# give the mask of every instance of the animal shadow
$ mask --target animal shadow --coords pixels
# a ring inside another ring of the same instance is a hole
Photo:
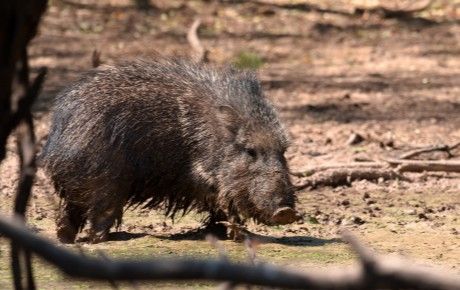
[[[161,238],[172,240],[204,240],[210,234],[216,237],[221,240],[225,240],[227,239],[226,230],[224,229],[225,230],[218,228],[214,229],[204,226],[201,227],[192,229],[179,232],[180,233],[175,233],[164,236],[161,236]]]
[[[150,235],[147,233],[131,233],[124,231],[120,231],[118,232],[111,232],[109,233],[106,241],[126,241],[130,240],[144,237]],[[85,237],[82,237],[77,240],[78,243],[86,243],[90,240],[89,239],[86,235]]]
[[[343,243],[342,239],[336,238],[326,239],[313,237],[309,236],[292,236],[276,237],[268,235],[264,235],[253,233],[248,231],[243,234],[243,239],[248,238],[252,240],[256,240],[262,243],[268,243],[279,244],[289,246],[322,246],[327,244],[336,243]],[[164,239],[175,240],[201,240],[205,239],[208,234],[214,234],[206,228],[200,228],[196,229],[193,229],[186,231],[169,235],[160,237]],[[216,236],[221,240],[229,240],[228,237],[220,235],[222,236]]]

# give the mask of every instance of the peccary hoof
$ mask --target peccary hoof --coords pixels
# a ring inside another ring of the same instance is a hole
[[[108,230],[98,231],[93,230],[95,229],[90,229],[88,236],[88,242],[91,244],[96,244],[100,243],[105,242],[108,240],[109,232]]]
[[[282,207],[275,211],[275,212],[272,217],[272,220],[275,224],[280,225],[289,224],[294,222],[299,219],[299,217],[297,213],[293,208],[287,207]]]
[[[76,234],[77,236],[77,231],[73,229],[65,228],[59,228],[57,231],[57,237],[60,242],[66,244],[70,244],[75,242]]]
[[[221,240],[225,240],[228,239],[227,227],[222,224],[216,223],[209,223],[205,228],[205,233],[214,235],[217,238]]]

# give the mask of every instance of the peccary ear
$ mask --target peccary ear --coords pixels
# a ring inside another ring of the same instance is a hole
[[[239,128],[241,123],[240,121],[240,117],[238,115],[235,111],[235,110],[228,106],[219,106],[217,112],[217,116],[219,123],[223,126],[225,131],[224,132],[227,137],[235,136],[238,131]]]

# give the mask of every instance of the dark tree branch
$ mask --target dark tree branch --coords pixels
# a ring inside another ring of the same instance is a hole
[[[29,71],[27,49],[29,41],[35,36],[39,21],[46,8],[47,0],[41,0],[29,1],[23,0],[15,1],[0,1],[0,161],[4,159],[6,154],[6,141],[15,128],[19,125],[17,141],[20,163],[20,179],[17,190],[14,210],[17,215],[24,217],[35,173],[35,139],[31,111],[31,107],[38,94],[39,89],[43,81],[44,72],[41,72],[31,87],[29,83]],[[35,285],[30,254],[27,250],[22,250],[18,245],[11,243],[11,263],[15,289],[23,289],[22,273],[25,271],[27,279],[25,284],[27,289],[35,289]]]
[[[14,107],[18,108],[22,105],[18,103],[17,96],[22,96],[27,92],[28,84],[28,70],[21,70],[21,62],[27,61],[23,58],[27,51],[26,48],[30,40],[35,36],[39,21],[46,8],[47,0],[41,0],[31,1],[23,0],[15,1],[0,1],[0,161],[4,159],[6,152],[5,150],[7,138],[18,124],[23,115],[17,116],[13,116],[14,112]],[[13,83],[20,85],[16,85],[13,92]]]
[[[24,78],[19,83],[28,90],[23,97],[19,99],[17,111],[12,116],[11,122],[20,122],[17,132],[17,144],[20,162],[20,176],[14,206],[14,212],[25,220],[25,213],[30,196],[36,171],[35,148],[35,137],[32,116],[30,110],[33,103],[38,95],[46,73],[46,69],[42,68],[30,88],[28,86],[28,67],[27,54],[24,54],[21,62],[23,67],[19,75]],[[24,267],[27,277],[27,289],[35,289],[35,286],[30,252],[26,250],[23,252],[16,244],[11,243],[11,262],[15,287],[17,289],[22,289],[22,267],[19,259],[23,257],[24,263]],[[23,75],[27,71],[27,76]]]
[[[344,239],[349,242],[357,253],[363,263],[363,267],[355,267],[333,270],[316,271],[309,273],[300,273],[261,263],[254,265],[235,263],[223,260],[163,259],[156,259],[140,261],[119,260],[82,256],[60,247],[28,230],[20,220],[9,219],[0,217],[0,233],[54,265],[70,276],[95,280],[129,281],[138,280],[202,280],[227,281],[235,283],[297,289],[349,289],[420,289],[443,290],[460,290],[460,276],[433,268],[425,268],[398,258],[379,257],[373,251],[363,245],[349,233],[344,233]]]

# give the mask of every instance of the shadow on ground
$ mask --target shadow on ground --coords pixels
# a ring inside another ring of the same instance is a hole
[[[321,246],[332,243],[342,243],[341,240],[336,238],[328,239],[317,238],[308,236],[297,236],[275,237],[268,235],[262,235],[254,233],[249,233],[249,237],[252,239],[258,240],[266,244],[270,243],[273,244],[278,244],[290,246]],[[203,228],[194,229],[184,232],[174,234],[170,235],[166,235],[156,236],[159,238],[171,240],[204,240],[209,233],[210,232]]]
[[[162,234],[136,233],[130,233],[125,231],[113,232],[109,234],[107,241],[126,241],[141,238],[148,236],[166,240],[177,241],[194,241],[205,240],[209,232],[206,228],[202,228],[188,230],[183,232],[170,234],[166,233]],[[321,246],[333,243],[343,243],[342,239],[335,238],[327,239],[317,238],[309,236],[295,236],[275,237],[268,235],[263,235],[252,233],[248,234],[252,239],[257,240],[265,244],[277,244],[289,246]],[[82,237],[77,240],[78,243],[88,243],[88,237]],[[221,236],[220,235],[219,240],[229,240]]]
[[[149,234],[145,233],[130,233],[125,231],[121,231],[119,232],[113,232],[109,233],[107,241],[126,241],[134,239],[141,238],[146,236],[150,236]],[[82,237],[77,240],[78,243],[87,243],[89,239],[87,238],[89,237]]]

